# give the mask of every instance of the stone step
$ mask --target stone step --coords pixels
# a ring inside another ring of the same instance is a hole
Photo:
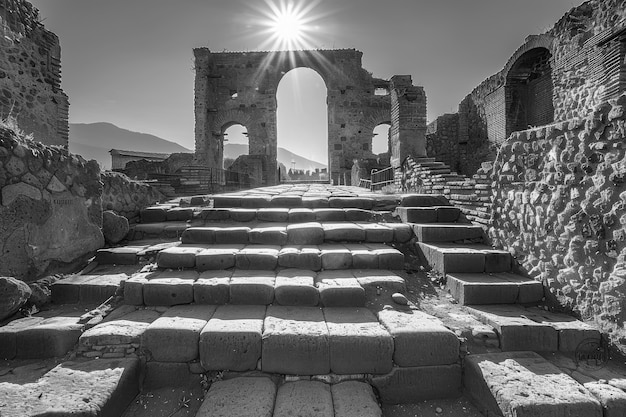
[[[517,303],[521,304],[534,303],[541,301],[544,296],[544,290],[541,282],[515,274],[514,273],[450,273],[446,275],[447,282],[446,286],[451,295],[462,305],[475,304],[513,304]]]
[[[452,223],[458,220],[461,212],[458,208],[451,206],[434,206],[430,207],[399,207],[395,210],[402,222],[407,223]]]
[[[436,194],[405,194],[400,196],[400,207],[422,207],[443,206],[450,205],[450,204],[446,197],[442,195]]]
[[[199,304],[252,304],[267,305],[273,303],[296,306],[364,306],[368,297],[373,298],[379,289],[390,293],[406,291],[403,278],[390,271],[382,269],[357,269],[314,271],[306,269],[285,268],[277,270],[212,270],[199,273],[193,270],[179,271],[165,271],[136,274],[124,283],[124,299],[126,304],[133,305],[169,306],[194,303]]]
[[[390,308],[377,312],[361,307],[313,307],[245,305],[184,305],[161,309],[140,309],[100,324],[85,332],[81,338],[79,352],[117,352],[121,355],[132,356],[137,353],[123,350],[140,339],[140,352],[155,366],[161,363],[196,363],[201,372],[227,370],[241,372],[258,370],[269,373],[292,375],[325,375],[330,373],[340,375],[371,374],[386,375],[418,368],[457,365],[459,361],[459,339],[435,317],[413,309],[397,310]],[[159,316],[154,312],[166,310]]]
[[[73,275],[55,282],[51,287],[52,302],[55,304],[99,304],[105,301],[109,298],[115,295],[122,282],[126,281],[130,276],[125,273],[117,273],[95,274],[92,273],[84,275]],[[120,255],[125,257],[125,254]]]
[[[42,368],[46,365],[39,365],[36,372],[32,371],[33,365],[25,366],[23,371],[18,367],[13,372],[0,377],[0,385],[1,411],[3,416],[20,417],[63,415],[82,416],[120,416],[132,401],[139,391],[140,360],[135,358],[126,358],[122,359],[110,359],[64,362],[49,370]]]
[[[417,248],[421,255],[432,268],[439,273],[446,274],[459,272],[472,273],[487,273],[510,272],[512,265],[512,258],[509,252],[495,249],[485,245],[467,245],[447,243],[431,243],[417,242]]]
[[[525,307],[518,305],[483,305],[468,307],[468,311],[483,323],[493,327],[499,335],[500,341],[500,347],[502,351],[522,351],[527,350],[541,352],[575,352],[577,347],[585,340],[592,339],[600,343],[600,334],[597,329],[568,315],[549,312],[536,307]]]
[[[201,227],[190,227],[183,231],[181,238],[182,244],[203,244],[228,243],[285,245],[290,243],[312,245],[321,244],[325,242],[359,242],[382,243],[405,242],[412,236],[409,226],[396,222],[393,227],[385,223],[324,222],[326,223],[308,222],[287,224],[281,223],[269,223],[252,226],[246,226],[224,227],[224,225],[216,225]]]
[[[303,380],[287,382],[279,386],[270,378],[265,376],[238,377],[213,383],[206,395],[196,417],[221,417],[244,416],[273,417],[304,416],[337,417],[382,417],[382,412],[370,384],[360,381],[348,381],[330,384],[319,381]]]
[[[453,242],[457,241],[482,239],[484,234],[482,227],[473,224],[453,223],[412,223],[413,230],[416,237],[419,242]]]
[[[486,415],[513,417],[514,416],[557,416],[580,417],[603,417],[602,405],[587,389],[535,352],[506,352],[467,356],[465,362],[464,385],[467,393],[472,397],[479,408]]]
[[[398,250],[380,243],[302,245],[298,242],[308,241],[310,230],[304,227],[298,230],[298,235],[294,234],[293,240],[297,244],[284,246],[274,245],[254,245],[232,244],[200,245],[181,245],[162,250],[157,255],[156,263],[159,267],[165,269],[195,269],[199,271],[234,268],[264,270],[273,270],[278,267],[285,267],[316,270],[327,269],[404,269],[404,255]],[[241,234],[247,233],[241,230]]]

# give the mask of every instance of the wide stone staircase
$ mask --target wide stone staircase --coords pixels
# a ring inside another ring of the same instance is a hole
[[[204,387],[191,416],[382,416],[385,404],[399,404],[469,395],[485,415],[545,415],[600,416],[626,408],[625,393],[609,384],[586,387],[535,352],[570,355],[585,341],[600,340],[598,331],[574,318],[542,309],[543,285],[515,273],[515,263],[508,252],[496,250],[483,243],[483,229],[466,221],[460,210],[438,195],[390,195],[370,193],[358,188],[317,185],[283,185],[220,195],[184,198],[144,209],[124,245],[100,250],[89,268],[55,283],[51,292],[56,311],[15,320],[0,328],[0,357],[15,360],[64,357],[64,362],[26,378],[13,371],[0,377],[0,415],[29,416],[59,410],[87,416],[140,416],[138,394],[169,387]],[[497,334],[497,347],[473,354],[459,331],[446,323],[446,315],[427,314],[407,299],[407,279],[416,267],[414,256],[446,278],[448,291],[459,304],[454,306]],[[162,404],[160,409],[177,412],[173,404]]]

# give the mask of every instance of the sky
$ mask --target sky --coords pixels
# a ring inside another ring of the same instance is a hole
[[[563,15],[583,0],[221,0],[29,0],[39,9],[45,27],[59,36],[62,50],[62,87],[70,97],[70,123],[110,122],[126,129],[153,134],[194,150],[194,94],[193,47],[207,47],[214,52],[282,49],[286,46],[274,42],[276,32],[271,22],[281,9],[299,12],[302,40],[297,46],[328,49],[354,48],[363,52],[363,67],[376,77],[387,79],[394,75],[411,75],[414,83],[426,90],[429,122],[444,113],[456,112],[459,103],[472,89],[489,76],[499,71],[528,35],[546,32]],[[320,76],[304,72],[298,77],[287,75],[278,87],[278,145],[311,159],[326,163],[325,86]],[[232,133],[228,137],[234,142],[247,140]]]

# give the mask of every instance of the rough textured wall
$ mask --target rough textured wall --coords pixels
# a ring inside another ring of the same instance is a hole
[[[396,75],[391,78],[390,86],[391,92],[391,124],[389,132],[390,154],[391,167],[399,168],[404,160],[409,156],[426,157],[426,96],[423,88],[412,85],[411,75]]]
[[[329,172],[334,180],[349,174],[354,159],[375,157],[372,151],[373,128],[382,123],[391,123],[390,106],[390,94],[378,95],[381,90],[389,91],[389,81],[375,78],[361,66],[362,52],[353,49],[279,52],[236,52],[214,53],[206,48],[194,49],[196,77],[195,84],[196,156],[199,164],[220,168],[223,157],[223,135],[226,129],[235,123],[247,127],[250,155],[264,156],[263,167],[263,184],[276,182],[276,155],[277,151],[276,134],[276,92],[282,76],[292,69],[302,67],[313,69],[322,77],[327,88],[328,118]],[[401,97],[412,97],[413,92],[405,89]],[[423,114],[425,120],[425,95]]]
[[[62,147],[51,147],[25,138],[4,124],[0,124],[0,276],[12,276],[29,281],[48,271],[52,271],[102,247],[104,242],[101,230],[102,219],[100,169],[95,161],[86,162],[80,157],[69,155]]]
[[[450,165],[459,167],[461,174],[472,175],[480,166],[480,161],[494,159],[496,146],[504,141],[512,132],[578,117],[585,117],[597,105],[607,100],[617,97],[626,90],[626,0],[591,0],[569,11],[545,34],[528,36],[524,43],[514,52],[502,70],[485,80],[470,93],[459,105],[458,161]]]
[[[35,140],[51,145],[68,146],[68,116],[69,100],[61,88],[61,79],[60,48],[57,36],[44,28],[40,21],[37,9],[24,0],[4,0],[0,5],[0,61],[0,118],[5,118],[10,115],[17,119],[21,129],[34,136]]]
[[[159,191],[149,185],[139,181],[131,180],[129,177],[122,173],[108,171],[101,174],[101,179],[103,183],[102,206],[104,210],[111,210],[131,221],[136,220],[139,216],[140,210],[160,200],[165,197]]]
[[[489,234],[495,245],[509,250],[532,277],[543,282],[560,304],[573,309],[586,319],[594,318],[622,349],[626,348],[626,233],[626,94],[616,100],[601,105],[586,118],[578,118],[540,128],[514,133],[502,147],[494,166],[494,215]]]
[[[434,158],[438,161],[445,163],[453,168],[453,170],[459,170],[458,162],[459,158],[458,130],[459,126],[458,113],[453,114],[445,114],[439,117],[434,121],[428,124],[426,132],[426,152],[429,157]]]

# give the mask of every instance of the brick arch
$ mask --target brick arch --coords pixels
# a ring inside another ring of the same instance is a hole
[[[216,119],[215,124],[221,131],[220,133],[222,133],[229,127],[235,124],[239,124],[249,129],[252,119],[250,115],[242,111],[238,110],[230,109],[219,113]]]
[[[541,35],[535,35],[529,36],[524,44],[517,49],[509,59],[501,72],[505,78],[506,77],[519,59],[530,50],[538,48],[545,48],[553,55],[554,46],[553,45],[554,39],[551,35],[543,34]]]
[[[372,131],[376,127],[381,124],[387,124],[391,125],[391,115],[389,111],[377,110],[379,111],[374,112],[367,117],[363,122],[363,127],[365,130]]]

